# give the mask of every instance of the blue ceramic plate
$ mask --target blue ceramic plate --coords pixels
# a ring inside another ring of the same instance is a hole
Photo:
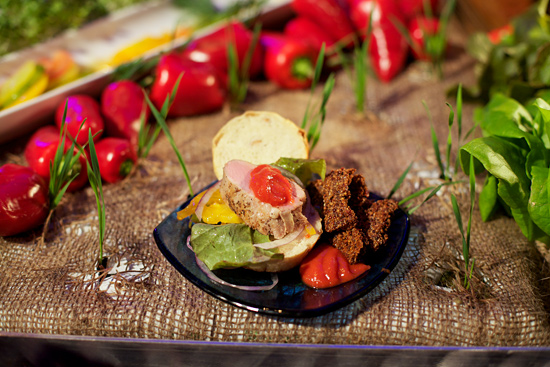
[[[355,280],[329,289],[312,289],[303,284],[297,268],[278,274],[279,278],[278,284],[269,291],[247,291],[222,285],[209,279],[196,263],[194,253],[186,246],[186,239],[190,235],[189,218],[179,221],[176,213],[189,204],[190,200],[183,204],[162,221],[154,231],[154,238],[160,250],[170,263],[184,276],[194,284],[209,294],[225,302],[251,311],[265,314],[289,317],[309,317],[318,316],[338,309],[365,295],[377,286],[390,272],[398,262],[407,243],[410,225],[408,216],[399,209],[394,216],[388,232],[389,238],[386,246],[378,252],[375,258],[371,258],[370,270]],[[244,269],[222,270],[215,271],[217,276],[234,284],[251,285],[270,284],[270,274],[259,273]],[[373,193],[370,198],[378,198]]]

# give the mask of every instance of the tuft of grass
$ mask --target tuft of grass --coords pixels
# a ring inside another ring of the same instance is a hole
[[[451,104],[447,103],[446,104],[450,110],[448,118],[448,131],[445,150],[445,162],[443,162],[442,156],[439,145],[439,139],[435,130],[432,116],[429,108],[424,100],[422,102],[428,116],[430,123],[432,144],[435,156],[440,172],[440,178],[444,180],[452,180],[453,172],[451,172],[451,156],[453,144],[452,131],[456,115],[457,119],[458,141],[458,148],[462,142],[462,87],[460,84],[457,91],[457,95],[456,114]],[[458,164],[458,154],[454,164],[454,172],[457,172]],[[468,135],[473,131],[469,130]]]
[[[54,160],[50,162],[50,179],[49,183],[50,207],[51,209],[55,209],[59,204],[68,187],[77,176],[79,175],[80,171],[75,170],[76,163],[78,162],[81,154],[83,154],[83,149],[78,149],[78,151],[75,155],[74,151],[77,145],[73,138],[70,148],[65,150],[65,143],[67,135],[67,130],[65,122],[67,111],[67,104],[65,104],[61,128],[60,129],[60,142],[57,148]],[[79,134],[85,121],[84,119],[79,129]]]
[[[365,113],[365,99],[368,82],[368,77],[370,73],[370,68],[368,52],[371,43],[372,27],[372,23],[373,11],[369,16],[369,23],[365,35],[365,40],[361,43],[356,41],[352,54],[351,59],[343,52],[342,47],[336,47],[336,51],[338,54],[339,61],[343,68],[351,83],[354,94],[356,110],[361,113]]]
[[[335,77],[333,72],[328,77],[325,83],[322,94],[322,98],[318,107],[313,113],[311,104],[312,100],[318,83],[319,83],[323,67],[325,52],[325,45],[323,44],[317,59],[314,75],[310,91],[310,95],[302,121],[301,128],[307,131],[307,136],[311,152],[319,141],[326,116],[326,106],[327,104],[335,84]]]
[[[252,41],[246,53],[241,67],[239,67],[239,62],[235,43],[231,42],[227,48],[228,68],[229,90],[230,100],[233,107],[238,105],[244,101],[246,97],[250,78],[249,74],[249,70],[253,55],[258,44],[262,25],[261,23],[256,23],[254,27]]]
[[[146,93],[144,91],[145,98],[156,121],[158,125],[163,131],[170,144],[174,151],[177,157],[184,174],[186,181],[188,185],[190,195],[194,196],[190,178],[183,158],[176,145],[168,126],[166,122],[166,118],[169,108],[173,102],[181,80],[183,73],[181,73],[172,90],[170,95],[165,100],[161,109],[162,112],[157,109],[151,101]]]
[[[103,254],[103,249],[105,236],[106,218],[104,197],[102,187],[102,183],[96,150],[91,131],[89,131],[88,142],[90,159],[87,162],[87,170],[89,182],[95,195],[98,213],[99,231],[99,247],[98,262],[100,268],[102,266],[104,257]]]
[[[472,219],[475,202],[475,189],[476,185],[474,169],[474,159],[471,154],[469,164],[470,172],[469,170],[470,202],[470,207],[466,231],[464,231],[462,218],[457,200],[454,194],[451,195],[451,199],[454,213],[461,235],[462,241],[462,250],[465,263],[465,269],[464,288],[469,289],[470,287],[472,274],[473,274],[474,259],[473,258],[470,264],[470,249],[471,229]]]

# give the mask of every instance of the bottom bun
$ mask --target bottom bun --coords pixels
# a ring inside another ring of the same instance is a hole
[[[315,245],[322,233],[322,221],[318,213],[311,205],[309,197],[305,205],[303,214],[307,217],[309,222],[315,230],[315,234],[308,234],[306,230],[304,229],[298,238],[289,243],[279,247],[279,252],[283,254],[284,258],[272,259],[265,262],[250,265],[245,268],[260,272],[279,272],[286,271],[298,266]]]

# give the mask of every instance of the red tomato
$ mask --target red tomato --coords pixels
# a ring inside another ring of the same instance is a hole
[[[60,136],[59,131],[55,126],[49,125],[39,129],[32,135],[25,148],[25,157],[30,167],[38,174],[48,181],[50,177],[50,162],[53,162],[57,150],[60,143]],[[68,187],[67,191],[71,192],[79,189],[85,185],[88,181],[86,162],[86,156],[80,155],[79,159],[72,169],[77,176]],[[71,147],[71,141],[67,138],[64,144],[65,153]],[[76,147],[73,154],[77,153]]]
[[[95,145],[99,168],[102,179],[110,183],[114,183],[119,181],[126,177],[131,171],[134,165],[137,161],[137,155],[131,143],[126,139],[111,137],[103,138]]]
[[[101,112],[104,118],[106,132],[108,136],[117,137],[127,139],[134,145],[137,146],[142,114],[144,114],[145,123],[149,119],[150,111],[147,105],[143,91],[140,85],[130,80],[121,80],[110,84],[103,90],[101,98]]]
[[[65,119],[65,123],[68,135],[74,138],[78,144],[83,145],[88,142],[88,132],[90,129],[94,137],[94,141],[97,141],[103,133],[104,126],[104,122],[99,109],[99,104],[91,97],[87,95],[73,95],[68,97],[66,101],[59,105],[56,111],[55,120],[57,127],[61,128],[63,121],[63,117],[65,109],[65,105],[67,105],[67,113]]]
[[[169,110],[168,116],[187,116],[201,114],[211,112],[220,109],[223,105],[225,101],[225,91],[222,84],[218,76],[218,72],[210,63],[198,63],[182,57],[175,53],[170,53],[161,57],[156,70],[156,76],[149,97],[159,110],[170,95],[180,75],[182,76],[174,101]]]
[[[30,168],[14,164],[5,164],[0,169],[0,236],[10,236],[18,234],[34,228],[45,222],[49,212],[49,194],[47,185],[44,179]]]

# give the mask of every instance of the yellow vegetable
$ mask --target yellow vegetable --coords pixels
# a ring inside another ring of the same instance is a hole
[[[0,107],[4,108],[9,107],[22,102],[42,93],[46,88],[48,79],[46,75],[43,67],[34,61],[27,61],[9,78],[5,81],[0,90]]]
[[[225,203],[221,197],[219,190],[216,190],[212,196],[207,203],[203,211],[202,217],[202,221],[209,224],[226,223],[242,223],[242,219],[235,214]]]
[[[221,197],[219,190],[216,190],[210,198],[203,209],[202,217],[202,221],[209,224],[226,223],[242,223],[242,219],[235,214],[225,203]],[[178,220],[181,220],[195,213],[198,204],[205,192],[203,192],[195,197],[188,206],[177,213]]]
[[[133,60],[139,57],[145,53],[155,48],[167,43],[171,41],[171,37],[167,35],[165,35],[158,37],[147,37],[139,41],[124,48],[115,54],[109,63],[112,66],[116,66]]]
[[[38,80],[27,89],[23,93],[19,98],[10,104],[6,105],[5,108],[8,108],[24,102],[36,97],[44,93],[48,85],[48,77],[45,73],[40,76]]]
[[[182,220],[194,214],[200,200],[204,195],[207,191],[203,191],[203,192],[199,194],[193,199],[191,201],[188,206],[187,206],[183,209],[177,213],[177,218],[178,220]]]

